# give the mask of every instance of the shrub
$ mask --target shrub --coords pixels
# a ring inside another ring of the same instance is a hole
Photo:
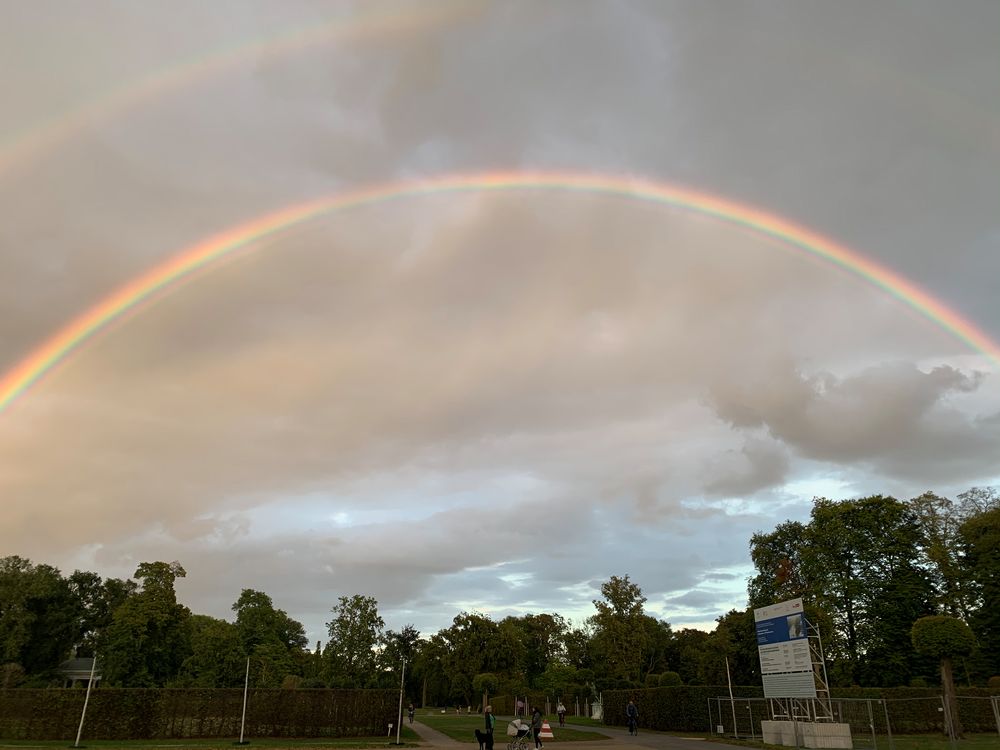
[[[659,687],[670,687],[681,686],[683,683],[682,679],[678,673],[674,671],[668,671],[660,674]]]
[[[236,736],[239,731],[243,694],[242,689],[120,689],[103,687],[91,693],[84,736],[112,740],[196,738],[220,738]],[[256,689],[250,691],[247,706],[246,733],[258,737],[350,737],[382,735],[397,713],[398,690],[326,690]],[[34,690],[22,689],[0,690],[0,737],[13,740],[67,740],[75,735],[84,699],[84,690]]]

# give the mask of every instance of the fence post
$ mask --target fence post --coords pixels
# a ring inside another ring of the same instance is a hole
[[[755,734],[753,720],[751,701],[748,698],[747,704],[750,722],[751,741],[755,743]]]
[[[885,716],[887,732],[890,750],[894,750],[894,743],[892,735],[889,714],[887,706],[887,701],[884,699],[880,699],[883,706]]]
[[[991,696],[991,702],[994,714],[997,727],[998,735],[1000,735],[1000,697],[995,696]]]
[[[712,722],[711,698],[707,698],[708,713],[709,719],[709,731],[710,735],[714,736],[715,732],[714,731],[714,726]]]

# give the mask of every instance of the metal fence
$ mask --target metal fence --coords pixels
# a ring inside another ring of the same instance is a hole
[[[876,698],[832,698],[831,705],[835,721],[850,724],[854,747],[869,750],[895,750],[893,735],[937,733],[950,736],[946,723],[948,714],[944,696],[934,697],[884,699]],[[740,698],[719,697],[709,699],[710,733],[719,735],[758,740],[762,738],[761,721],[771,719],[771,702],[765,698]],[[966,733],[1000,733],[1000,696],[983,697],[959,696],[957,702],[959,718]]]

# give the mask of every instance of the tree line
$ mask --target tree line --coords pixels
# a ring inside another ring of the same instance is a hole
[[[712,632],[672,626],[646,612],[643,590],[625,574],[604,581],[592,615],[577,626],[555,612],[494,619],[478,612],[462,612],[444,629],[424,637],[411,625],[387,630],[375,599],[361,594],[343,596],[331,607],[327,642],[310,650],[303,627],[262,591],[244,589],[233,604],[230,620],[193,613],[176,599],[175,581],[186,574],[179,562],[142,562],[128,581],[81,570],[64,577],[55,567],[13,556],[0,559],[0,688],[60,685],[58,665],[71,656],[99,655],[104,685],[136,687],[242,687],[248,657],[253,687],[397,687],[405,658],[407,699],[426,705],[478,705],[482,693],[538,693],[586,698],[603,690],[684,684],[725,685],[727,664],[735,684],[760,684],[753,608],[802,596],[809,619],[821,629],[831,685],[890,686],[936,684],[938,662],[915,651],[909,634],[915,622],[926,615],[948,614],[968,623],[976,637],[975,651],[956,668],[958,681],[981,684],[1000,673],[1000,495],[994,490],[972,489],[954,501],[929,493],[905,502],[882,496],[837,501],[815,498],[809,522],[788,521],[752,537],[749,548],[756,573],[748,581],[748,608],[720,615]]]

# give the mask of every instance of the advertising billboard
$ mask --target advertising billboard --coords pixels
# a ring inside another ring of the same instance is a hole
[[[761,667],[761,672],[765,697],[772,698],[816,698],[816,689],[808,638],[808,625],[804,617],[802,599],[798,598],[754,610],[756,634]]]

